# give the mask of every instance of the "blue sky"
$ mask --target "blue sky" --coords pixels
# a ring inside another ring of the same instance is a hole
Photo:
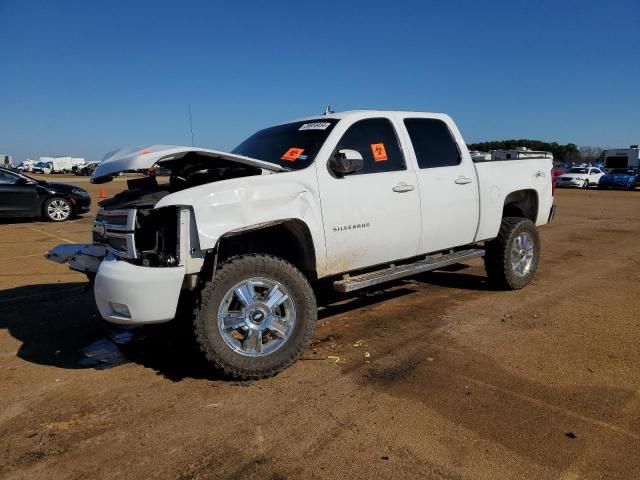
[[[77,155],[95,159],[120,146],[159,143],[190,144],[187,107],[191,104],[196,145],[229,150],[251,132],[270,124],[321,112],[327,103],[337,110],[367,108],[436,111],[452,114],[468,142],[519,137],[600,146],[624,146],[640,142],[640,1],[616,1],[386,1],[192,1],[56,1],[0,0],[0,152],[13,154],[14,162],[43,155]]]

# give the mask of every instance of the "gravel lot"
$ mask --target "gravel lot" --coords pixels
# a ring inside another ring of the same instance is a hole
[[[488,292],[480,260],[456,271],[441,271],[394,283],[383,290],[350,296],[322,310],[314,345],[300,362],[274,378],[252,383],[231,382],[217,377],[192,358],[176,330],[157,328],[139,332],[130,343],[116,349],[95,311],[90,293],[83,293],[84,276],[43,259],[44,251],[64,241],[83,242],[90,240],[91,215],[62,224],[0,220],[0,470],[0,478],[59,479],[111,478],[278,479],[318,478],[523,479],[640,478],[640,191],[558,190],[559,217],[542,231],[543,261],[533,285],[518,292]],[[96,198],[99,190],[84,177],[54,178],[83,186]],[[109,196],[124,188],[123,178],[104,186]]]

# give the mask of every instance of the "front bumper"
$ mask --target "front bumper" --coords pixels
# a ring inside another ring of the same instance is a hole
[[[76,214],[81,214],[89,212],[91,208],[91,198],[87,196],[88,197],[74,197],[71,199],[74,204]]]
[[[163,268],[138,266],[118,259],[112,255],[108,255],[101,263],[95,279],[94,290],[95,298],[98,309],[102,317],[109,322],[120,324],[144,324],[168,322],[175,317],[179,297],[185,274],[185,266]]]
[[[582,187],[584,183],[584,180],[578,179],[564,180],[560,180],[558,177],[556,180],[556,187]]]

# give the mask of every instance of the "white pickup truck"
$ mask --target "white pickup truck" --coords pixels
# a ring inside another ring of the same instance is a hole
[[[540,242],[536,227],[548,223],[554,214],[552,163],[549,158],[473,162],[460,132],[449,116],[435,113],[375,111],[353,111],[308,118],[260,130],[229,153],[207,149],[161,145],[118,151],[104,158],[92,176],[93,183],[103,183],[122,171],[162,167],[172,172],[168,181],[159,184],[154,176],[129,181],[128,190],[102,202],[94,224],[92,245],[60,245],[46,254],[47,258],[86,273],[93,280],[96,304],[104,320],[121,324],[146,324],[172,321],[181,302],[193,308],[194,333],[200,349],[213,366],[236,378],[259,378],[272,375],[296,361],[311,341],[318,316],[314,287],[329,283],[337,291],[348,292],[483,256],[490,284],[502,289],[519,289],[531,282],[540,260]]]

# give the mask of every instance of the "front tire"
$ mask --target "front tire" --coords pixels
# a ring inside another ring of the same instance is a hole
[[[498,289],[511,290],[521,289],[531,282],[538,268],[541,248],[538,232],[534,223],[530,220],[518,217],[505,217],[502,221],[498,236],[485,244],[486,251],[484,259],[486,272],[491,286]]]
[[[314,293],[306,277],[293,265],[277,257],[261,254],[251,254],[231,258],[218,268],[213,278],[204,285],[194,319],[194,333],[201,350],[211,364],[228,376],[240,379],[257,379],[272,376],[288,367],[298,359],[310,344],[314,333],[317,319],[317,307]]]
[[[587,189],[589,186],[589,180],[587,179],[585,179],[583,184],[582,188]]]
[[[73,215],[73,208],[69,200],[61,197],[53,197],[46,200],[43,205],[43,216],[48,220],[54,222],[60,222],[68,220]]]

